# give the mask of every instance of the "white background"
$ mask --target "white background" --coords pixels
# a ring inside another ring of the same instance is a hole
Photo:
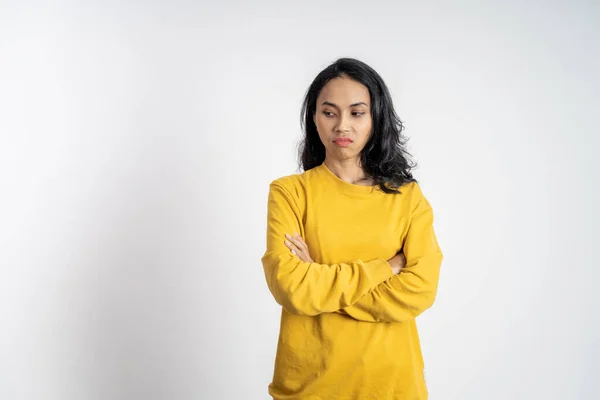
[[[534,2],[521,1],[421,2],[380,1],[212,3],[174,0],[145,2],[0,2],[0,398],[57,400],[106,399],[266,399],[273,368],[280,310],[268,291],[260,261],[265,245],[267,191],[270,180],[296,172],[300,106],[305,91],[318,72],[340,56],[358,57],[377,70],[389,86],[419,168],[413,171],[435,210],[437,234],[445,256],[436,305],[418,318],[431,400],[591,399],[600,397],[600,299],[598,261],[599,192],[600,4],[594,1]]]

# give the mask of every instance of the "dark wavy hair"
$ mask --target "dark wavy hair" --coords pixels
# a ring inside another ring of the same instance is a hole
[[[411,182],[417,182],[410,170],[417,166],[404,146],[408,140],[402,133],[404,126],[394,110],[392,98],[388,89],[380,75],[372,68],[363,62],[353,58],[340,58],[320,72],[316,77],[306,92],[301,111],[301,125],[304,136],[300,143],[298,153],[301,167],[306,171],[321,165],[325,159],[325,148],[319,137],[313,118],[316,111],[316,103],[321,90],[329,80],[339,77],[347,77],[368,87],[371,101],[372,133],[360,155],[362,167],[384,193],[400,193],[399,188],[404,185]]]

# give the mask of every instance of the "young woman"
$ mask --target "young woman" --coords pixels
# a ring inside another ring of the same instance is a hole
[[[423,371],[424,366],[415,318],[432,305],[436,294],[442,254],[434,233],[432,208],[412,175],[401,122],[395,112],[390,94],[380,75],[366,64],[355,59],[341,58],[320,72],[308,89],[302,109],[302,126],[305,134],[301,148],[302,173],[281,177],[270,184],[268,202],[267,243],[262,262],[268,287],[275,299],[282,307],[280,331],[273,379],[268,391],[275,400],[310,399],[403,399],[420,400],[428,397]]]

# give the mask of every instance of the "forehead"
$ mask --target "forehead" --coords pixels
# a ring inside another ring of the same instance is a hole
[[[328,101],[336,104],[342,107],[348,106],[355,103],[364,102],[370,105],[370,97],[368,89],[365,85],[351,79],[343,77],[339,77],[331,80],[322,88],[317,100],[318,106],[324,101]]]

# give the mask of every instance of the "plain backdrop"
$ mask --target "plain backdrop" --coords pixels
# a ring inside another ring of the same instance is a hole
[[[410,141],[408,146],[419,166],[414,173],[434,209],[436,231],[445,256],[436,304],[418,318],[431,400],[600,399],[600,275],[597,259],[599,214],[600,4],[593,1],[466,1],[222,2],[142,1],[0,1],[0,398],[4,400],[267,399],[278,335],[280,310],[267,288],[260,259],[265,249],[267,185],[275,178],[297,172],[300,108],[304,93],[317,73],[339,57],[357,57],[377,70],[388,85]]]

